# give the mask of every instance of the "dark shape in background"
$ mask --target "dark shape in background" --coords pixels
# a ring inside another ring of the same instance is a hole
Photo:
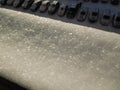
[[[7,79],[1,76],[0,77],[0,90],[29,90],[25,88]]]
[[[80,22],[75,19],[76,18],[72,19],[67,19],[66,16],[62,17],[62,18],[56,15],[48,15],[47,12],[43,13],[40,13],[39,10],[35,12],[31,12],[30,10],[24,10],[21,8],[14,8],[10,6],[1,6],[0,8],[4,8],[10,10],[21,12],[31,14],[37,16],[48,18],[55,19],[53,20],[58,20],[63,22],[75,24],[83,26],[95,28],[103,31],[116,33],[119,34],[120,34],[120,32],[119,28],[115,28],[110,24],[109,26],[105,26],[101,25],[99,21],[93,24],[93,23],[88,22],[88,20],[85,20],[85,22]]]

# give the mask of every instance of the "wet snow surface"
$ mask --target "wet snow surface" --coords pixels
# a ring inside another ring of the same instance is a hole
[[[82,26],[51,19],[49,18],[40,17],[20,12],[4,9],[0,9],[0,73],[9,78],[27,87],[32,90],[120,90],[120,35],[116,33],[107,32],[100,30],[95,29],[91,27],[86,27]]]

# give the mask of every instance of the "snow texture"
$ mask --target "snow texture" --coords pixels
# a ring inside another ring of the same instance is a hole
[[[22,12],[17,12],[17,11],[0,8],[0,73],[5,76],[14,81],[27,87],[31,90],[120,90],[120,35],[116,33],[104,31],[96,28],[84,26],[52,19],[29,14]]]

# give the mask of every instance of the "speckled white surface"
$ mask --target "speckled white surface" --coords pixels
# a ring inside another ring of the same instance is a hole
[[[109,32],[96,29],[91,27],[87,27],[70,23],[66,23],[58,20],[54,20],[49,18],[40,17],[33,15],[28,14],[0,8],[0,73],[5,76],[27,87],[32,90],[120,90],[120,35],[116,33]]]

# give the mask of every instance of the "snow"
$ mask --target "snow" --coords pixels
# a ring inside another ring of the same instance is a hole
[[[99,29],[92,27],[88,27],[76,24],[53,19],[34,15],[7,9],[0,8],[0,73],[5,76],[18,83],[32,90],[119,90],[120,88],[120,35],[117,33]]]

